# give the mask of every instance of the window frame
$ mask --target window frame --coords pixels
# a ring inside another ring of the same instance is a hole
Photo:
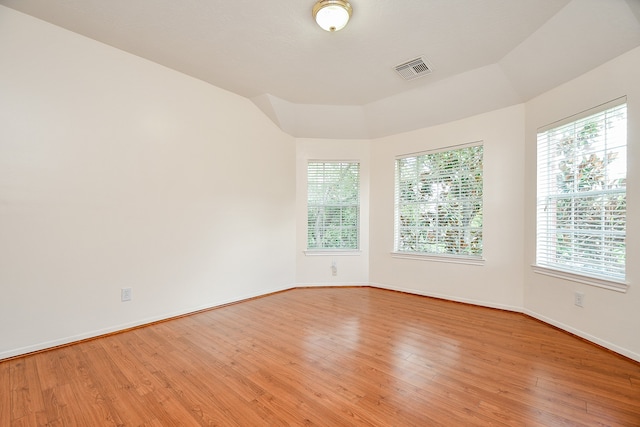
[[[358,255],[361,251],[360,247],[361,241],[361,172],[362,166],[360,160],[309,159],[306,163],[306,241],[304,254],[309,255]],[[355,247],[309,247],[310,235],[310,229],[309,224],[311,204],[310,203],[310,186],[311,182],[310,175],[310,166],[313,164],[320,164],[324,165],[331,164],[339,164],[356,165],[357,186],[356,203],[340,205],[332,204],[316,204],[317,207],[327,206],[334,207],[340,206],[351,207],[355,207],[356,213],[356,223],[355,227],[348,227],[355,230],[356,236],[356,242]]]
[[[464,253],[460,253],[454,254],[446,252],[425,252],[404,250],[400,247],[401,231],[401,217],[400,212],[402,203],[400,199],[400,161],[413,158],[417,162],[420,157],[424,156],[450,152],[470,148],[480,147],[482,149],[480,169],[482,182],[479,200],[480,204],[480,211],[483,212],[484,208],[484,142],[481,140],[468,143],[442,147],[435,149],[400,155],[396,157],[395,162],[394,205],[394,247],[392,253],[392,257],[397,258],[474,265],[484,265],[483,230],[483,223],[482,219],[479,227],[480,239],[480,253],[476,254]],[[447,174],[440,170],[438,175],[440,179]],[[448,228],[446,227],[437,227],[436,232]],[[455,230],[460,230],[466,227],[454,227]],[[469,199],[470,201],[474,199],[462,197],[461,200]],[[468,225],[466,228],[471,229]],[[477,232],[478,227],[475,227]]]
[[[627,275],[628,263],[626,253],[627,245],[624,241],[625,260],[623,278],[612,277],[604,273],[594,272],[592,267],[590,272],[588,267],[564,267],[559,263],[549,262],[552,255],[552,250],[546,247],[552,246],[551,239],[564,229],[565,233],[575,233],[581,229],[574,225],[570,228],[562,229],[554,226],[550,223],[552,219],[544,220],[544,216],[548,217],[547,210],[550,200],[555,200],[561,198],[573,200],[589,196],[588,192],[581,193],[579,189],[562,193],[557,188],[553,192],[544,187],[544,183],[549,183],[547,187],[555,187],[551,184],[555,168],[543,174],[546,165],[540,165],[546,158],[541,155],[542,149],[551,150],[559,144],[552,145],[547,141],[542,145],[541,141],[546,133],[560,130],[577,124],[586,123],[585,119],[599,115],[603,115],[617,108],[624,106],[626,125],[624,146],[620,145],[614,147],[622,147],[625,151],[625,158],[628,151],[628,109],[626,97],[621,97],[537,129],[536,137],[536,208],[535,225],[536,229],[535,254],[535,263],[530,267],[536,273],[621,292],[626,292],[628,288]],[[628,193],[628,161],[626,162],[624,179],[624,191],[617,189],[600,190],[593,193],[598,196],[603,195],[623,194],[625,201]],[[624,217],[624,240],[627,235],[628,213],[625,206]],[[600,150],[605,156],[614,149],[607,148],[608,140],[605,136],[604,150]],[[577,250],[572,246],[572,257]],[[579,221],[572,220],[572,223],[583,224]],[[613,236],[614,232],[605,235]],[[604,254],[599,250],[598,255]],[[579,134],[576,130],[574,135]]]

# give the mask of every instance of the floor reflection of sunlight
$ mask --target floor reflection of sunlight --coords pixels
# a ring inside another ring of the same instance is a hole
[[[460,358],[460,342],[450,337],[443,334],[439,334],[437,330],[431,330],[427,328],[410,326],[396,331],[393,337],[394,348],[403,353],[408,353],[407,359],[411,361],[425,366],[429,366],[435,363],[440,366],[445,366],[452,367],[458,365]]]
[[[334,322],[314,325],[306,329],[306,333],[304,337],[304,345],[307,350],[311,352],[326,351],[336,351],[341,352],[357,350],[361,340],[360,333],[360,319],[356,317],[350,317],[348,318],[342,318],[338,319]]]

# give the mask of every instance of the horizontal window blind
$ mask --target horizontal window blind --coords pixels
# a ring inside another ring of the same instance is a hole
[[[483,145],[474,145],[461,148],[426,153],[420,155],[397,158],[396,164],[395,213],[395,251],[400,252],[480,257],[482,253],[483,175]]]
[[[537,265],[590,277],[621,281],[625,280],[626,250],[626,186],[627,164],[626,154],[627,136],[627,104],[622,101],[606,105],[599,111],[590,111],[573,120],[566,120],[558,126],[539,131],[537,135]]]
[[[307,202],[308,210],[308,234],[307,245],[308,249],[358,249],[359,243],[359,218],[360,214],[359,203],[359,162],[309,162],[307,178],[308,182],[308,198]]]

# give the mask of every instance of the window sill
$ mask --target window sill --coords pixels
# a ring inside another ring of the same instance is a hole
[[[485,264],[485,259],[476,257],[441,255],[436,255],[419,253],[397,252],[390,252],[393,258],[418,260],[461,264],[481,266]]]
[[[541,266],[537,265],[532,265],[532,270],[536,273],[567,280],[602,288],[624,293],[627,292],[629,285],[628,283],[586,276]]]
[[[307,256],[360,256],[363,252],[360,250],[305,250],[304,253]]]

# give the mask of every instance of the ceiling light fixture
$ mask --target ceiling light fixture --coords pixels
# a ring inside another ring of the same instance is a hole
[[[352,7],[348,1],[342,0],[320,0],[313,6],[313,16],[319,26],[325,30],[332,32],[340,30],[346,26],[352,14]]]

